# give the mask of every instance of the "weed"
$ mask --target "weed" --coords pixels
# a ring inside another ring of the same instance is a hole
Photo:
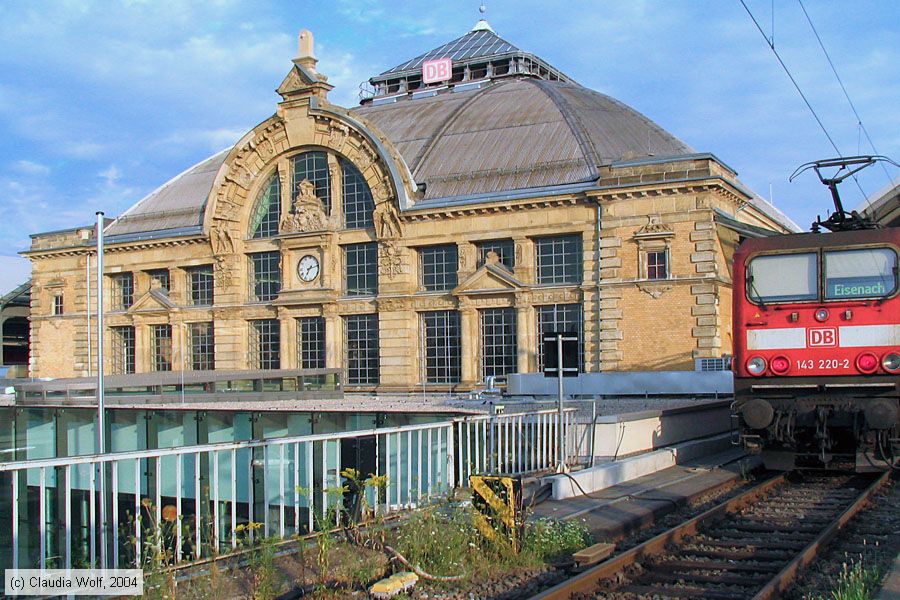
[[[874,598],[879,588],[884,573],[880,567],[864,567],[862,559],[858,562],[844,563],[836,583],[836,588],[832,590],[828,599],[833,600],[870,600]],[[820,596],[817,600],[826,600]]]
[[[559,521],[547,519],[540,519],[526,525],[523,547],[523,554],[531,556],[541,561],[558,558],[583,548],[590,544],[592,540],[590,533],[583,523],[572,521]]]

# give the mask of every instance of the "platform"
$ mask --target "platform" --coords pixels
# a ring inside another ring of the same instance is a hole
[[[883,580],[882,587],[876,600],[900,600],[900,555],[898,555],[893,562],[890,570]]]
[[[549,500],[534,507],[532,518],[550,518],[558,520],[579,519],[588,527],[596,541],[616,541],[635,531],[651,524],[662,516],[682,506],[714,489],[742,478],[742,473],[752,470],[758,461],[746,456],[740,448],[707,456],[656,472],[591,494],[591,498],[584,496],[557,501]]]

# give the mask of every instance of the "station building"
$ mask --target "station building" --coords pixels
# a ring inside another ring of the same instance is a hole
[[[105,234],[105,352],[107,373],[221,369],[342,369],[344,389],[373,392],[476,388],[487,378],[541,370],[541,333],[572,330],[579,334],[582,369],[587,372],[633,370],[693,370],[697,359],[717,359],[731,353],[731,254],[741,238],[793,231],[792,222],[741,184],[734,171],[710,152],[698,152],[622,102],[582,86],[539,57],[511,45],[481,21],[467,34],[370,79],[371,94],[357,107],[331,105],[327,77],[317,71],[310,32],[300,32],[299,54],[279,86],[276,112],[230,147],[179,174],[107,224]],[[90,225],[32,236],[31,370],[33,377],[90,376],[98,345],[91,317],[97,297],[91,272],[96,264],[94,231]],[[423,82],[424,62],[450,58],[449,80]]]

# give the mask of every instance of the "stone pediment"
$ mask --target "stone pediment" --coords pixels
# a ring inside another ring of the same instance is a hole
[[[515,292],[529,287],[514,277],[510,271],[499,263],[486,263],[457,286],[451,293],[456,296]]]
[[[132,313],[149,313],[168,312],[175,308],[175,304],[170,300],[165,292],[158,288],[155,288],[146,293],[133,303],[127,312]]]

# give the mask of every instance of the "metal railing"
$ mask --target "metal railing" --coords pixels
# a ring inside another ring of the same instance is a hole
[[[466,485],[470,475],[492,473],[523,474],[548,469],[559,463],[558,427],[572,431],[571,411],[567,411],[561,424],[556,410],[460,418],[445,422],[389,428],[85,456],[0,463],[0,568],[142,567],[148,544],[165,544],[174,562],[198,559],[237,548],[255,535],[285,538],[306,534],[338,522],[348,496],[341,470],[352,466],[364,476],[384,476],[382,486],[365,486],[362,495],[374,512],[382,514],[419,505],[447,493],[457,485]],[[107,523],[99,523],[101,477],[105,477]],[[564,459],[577,455],[569,435]],[[160,540],[160,530],[168,531],[170,539]]]

